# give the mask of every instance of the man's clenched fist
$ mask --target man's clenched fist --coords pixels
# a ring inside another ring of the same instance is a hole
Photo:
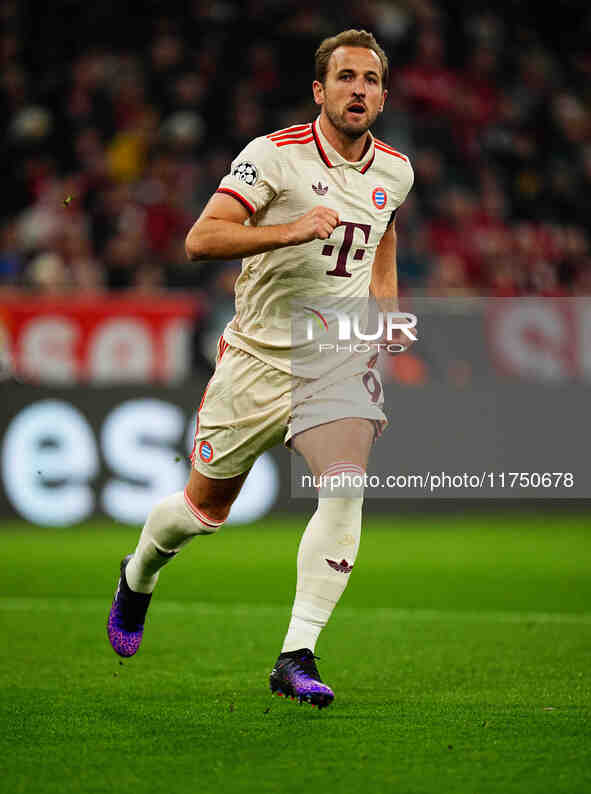
[[[331,236],[332,232],[339,224],[339,218],[337,214],[334,210],[321,206],[316,206],[296,221],[287,225],[287,235],[288,245],[294,245],[307,242],[316,239],[326,239]]]

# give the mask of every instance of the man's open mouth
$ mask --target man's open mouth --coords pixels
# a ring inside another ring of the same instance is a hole
[[[355,103],[348,107],[348,111],[353,113],[356,114],[361,114],[365,113],[365,106],[360,103]]]

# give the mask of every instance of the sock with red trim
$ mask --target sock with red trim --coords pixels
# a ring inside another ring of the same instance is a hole
[[[298,553],[296,594],[289,626],[282,649],[282,653],[306,647],[314,652],[317,639],[346,587],[357,556],[360,541],[363,495],[364,469],[356,464],[341,462],[332,466],[323,473],[324,481],[319,490],[318,507],[308,524],[301,540]]]
[[[128,586],[135,592],[150,593],[154,590],[161,568],[166,564],[196,535],[214,534],[225,522],[212,519],[195,507],[184,492],[177,492],[158,503],[149,514],[133,556],[126,568],[125,574]]]

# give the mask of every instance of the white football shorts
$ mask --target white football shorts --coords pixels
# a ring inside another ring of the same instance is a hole
[[[263,452],[281,442],[289,448],[291,438],[307,429],[343,418],[358,417],[373,420],[377,438],[389,423],[383,411],[383,390],[379,371],[373,368],[336,380],[332,377],[307,380],[296,378],[229,344],[220,337],[215,371],[204,392],[198,412],[191,462],[196,470],[210,478],[226,479],[248,471]]]

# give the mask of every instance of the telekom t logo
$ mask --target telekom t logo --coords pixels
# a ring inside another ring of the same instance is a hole
[[[354,236],[354,232],[356,228],[360,229],[364,235],[365,243],[368,242],[371,229],[371,225],[342,221],[336,226],[344,226],[345,229],[343,241],[338,251],[337,262],[335,268],[326,272],[326,275],[346,277],[350,277],[353,275],[346,268],[347,258],[352,247]],[[328,243],[323,246],[321,254],[327,256],[332,256],[336,245]],[[358,261],[362,260],[365,252],[364,248],[357,248],[353,254],[353,260]]]

